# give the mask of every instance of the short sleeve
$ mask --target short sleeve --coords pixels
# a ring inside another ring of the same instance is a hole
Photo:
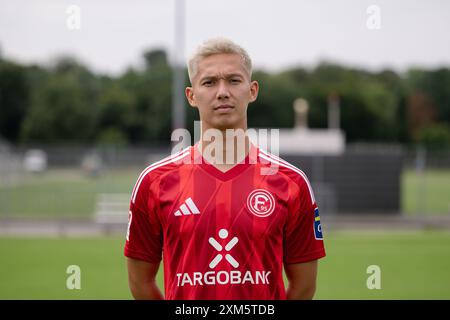
[[[285,264],[306,262],[319,259],[325,256],[325,251],[321,224],[320,219],[319,210],[315,201],[312,189],[310,183],[304,176],[298,185],[298,188],[293,196],[290,204],[288,216],[285,226],[283,249],[284,247],[283,259]]]
[[[154,263],[160,262],[162,257],[162,229],[160,221],[157,214],[157,202],[155,192],[157,190],[152,190],[152,184],[149,176],[145,176],[141,182],[133,195],[130,203],[129,218],[124,254],[127,257]]]

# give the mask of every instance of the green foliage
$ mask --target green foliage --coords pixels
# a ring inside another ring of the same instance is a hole
[[[424,145],[431,149],[439,149],[450,148],[450,126],[447,124],[437,123],[421,129],[419,133],[419,142]]]
[[[124,146],[129,142],[122,131],[114,127],[110,127],[110,128],[103,129],[98,135],[97,139],[97,143],[100,145],[113,146]]]
[[[160,67],[165,67],[168,65],[167,61],[167,57],[165,51],[162,49],[154,49],[156,50],[151,50],[144,52],[143,56],[146,64],[146,68],[149,69]]]
[[[61,57],[51,67],[21,66],[4,60],[0,60],[0,135],[13,142],[92,142],[130,144],[168,142],[171,132],[172,70],[164,50],[146,50],[142,57],[143,62],[141,70],[130,68],[120,76],[114,77],[93,74],[82,64],[70,57]],[[341,125],[348,141],[405,142],[423,142],[429,145],[445,147],[450,119],[450,70],[446,68],[431,70],[412,69],[403,75],[387,70],[375,73],[324,62],[312,70],[296,67],[277,73],[270,73],[259,70],[254,70],[253,77],[260,85],[259,97],[248,109],[248,127],[292,128],[294,124],[293,101],[298,98],[305,98],[309,103],[308,125],[312,128],[328,128],[328,102],[330,95],[338,95],[341,107]],[[198,119],[197,109],[188,107],[186,101],[187,127],[193,135],[193,121]]]
[[[248,112],[248,117],[249,127],[271,127],[275,128],[280,127],[292,127],[294,124],[294,114],[292,104],[297,96],[296,92],[297,88],[289,75],[285,74],[280,74],[272,76],[264,73],[255,73],[254,78],[258,80],[260,87],[258,99],[253,103],[249,105]]]
[[[437,107],[437,116],[440,121],[450,122],[450,69],[446,68],[442,68],[430,71],[413,69],[408,72],[406,80],[408,93],[417,92],[425,93]]]
[[[95,101],[99,90],[98,80],[85,68],[69,58],[62,58],[57,61],[53,70],[49,72],[48,76],[43,76],[32,81],[31,100],[30,107],[21,126],[21,139],[25,142],[55,142],[59,141],[72,142],[87,141],[93,138],[95,126],[97,110]]]
[[[21,124],[27,112],[29,105],[29,86],[26,77],[26,69],[23,67],[16,64],[0,60],[0,135],[13,142],[17,142]]]
[[[133,126],[134,98],[129,92],[115,82],[104,89],[98,99],[98,103],[97,132],[98,132],[96,140],[102,144],[117,144],[124,145],[129,142],[128,131]]]
[[[143,71],[129,70],[117,80],[121,85],[134,99],[132,111],[127,117],[129,137],[132,143],[164,141],[170,140],[171,120],[172,69],[167,63],[167,58],[161,56],[161,52],[158,49],[155,53],[148,52],[144,54],[147,68]]]
[[[70,77],[56,74],[52,76],[41,88],[34,93],[30,110],[27,114],[22,127],[22,137],[24,141],[42,141],[53,142],[62,140],[67,141],[86,141],[92,137],[95,122],[92,102],[82,88],[79,81]]]

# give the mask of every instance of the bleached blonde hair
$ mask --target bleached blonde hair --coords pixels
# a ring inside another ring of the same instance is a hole
[[[218,37],[220,38],[214,38],[206,41],[200,45],[191,57],[188,62],[188,73],[191,83],[198,71],[198,65],[201,60],[212,55],[217,54],[238,54],[242,58],[244,66],[250,78],[252,74],[252,62],[250,57],[246,50],[232,41],[226,38]]]

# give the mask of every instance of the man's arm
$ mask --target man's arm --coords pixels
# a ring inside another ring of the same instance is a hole
[[[285,270],[289,283],[287,291],[287,300],[311,300],[315,293],[316,287],[316,283],[318,264],[318,259],[313,261],[303,263],[285,264],[284,266]]]
[[[136,300],[164,300],[163,296],[160,290],[157,286],[155,278],[159,268],[160,263],[151,263],[138,260],[130,258],[127,258],[128,273],[129,285],[131,292],[133,296]]]

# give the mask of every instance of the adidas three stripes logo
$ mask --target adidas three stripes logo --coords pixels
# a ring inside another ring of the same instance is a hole
[[[199,210],[191,198],[189,196],[189,198],[184,201],[184,202],[180,207],[174,214],[176,216],[188,215],[195,214],[200,214],[200,212]]]

